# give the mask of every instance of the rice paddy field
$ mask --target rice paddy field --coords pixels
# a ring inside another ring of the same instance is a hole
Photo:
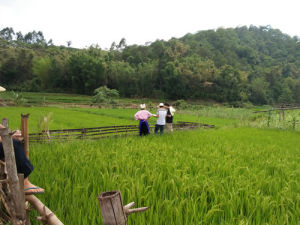
[[[120,190],[125,204],[134,201],[137,207],[150,206],[148,211],[138,214],[129,215],[128,225],[156,225],[247,224],[290,224],[300,225],[300,139],[299,124],[295,127],[285,126],[278,122],[276,114],[272,115],[273,121],[264,114],[255,115],[252,110],[243,109],[204,107],[199,110],[178,110],[175,115],[175,121],[187,121],[214,124],[217,128],[176,131],[170,134],[143,137],[133,136],[92,140],[81,140],[62,143],[30,144],[30,158],[36,168],[31,177],[31,181],[46,189],[46,193],[38,197],[66,224],[82,225],[103,224],[97,196],[103,191]],[[37,132],[38,119],[46,115],[50,115],[49,129],[57,129],[91,127],[110,125],[138,124],[132,117],[138,109],[113,109],[50,107],[0,107],[0,118],[8,117],[11,129],[20,128],[20,114],[30,113],[29,122],[30,132]],[[296,110],[291,118],[299,119]],[[155,124],[154,118],[149,122]],[[288,118],[285,123],[289,124]]]

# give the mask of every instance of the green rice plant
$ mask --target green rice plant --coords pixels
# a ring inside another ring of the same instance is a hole
[[[137,122],[131,119],[127,119],[114,117],[92,113],[88,113],[74,110],[71,108],[47,107],[0,107],[0,118],[9,118],[9,125],[11,129],[20,129],[20,122],[21,114],[30,114],[29,119],[29,132],[38,132],[38,122],[41,117],[50,113],[52,113],[51,119],[52,121],[50,125],[49,124],[49,129],[62,129],[81,128],[96,127],[105,126],[124,125],[137,124]]]
[[[19,106],[23,105],[26,101],[22,94],[23,93],[20,93],[12,92],[12,99],[15,105]]]
[[[40,197],[57,215],[64,222],[70,224],[102,224],[97,196],[102,192],[112,190],[121,190],[124,204],[134,200],[137,206],[151,206],[145,213],[130,215],[128,224],[182,225],[187,224],[299,224],[300,218],[300,196],[299,133],[291,131],[284,131],[268,129],[246,128],[230,128],[223,129],[183,131],[176,131],[169,135],[140,137],[111,138],[94,141],[77,141],[66,143],[35,144],[31,145],[30,156],[37,170],[31,175],[31,181],[46,188],[46,193]]]
[[[53,114],[52,112],[49,112],[47,116],[44,115],[39,118],[38,121],[38,132],[49,132],[49,129],[50,125],[53,121],[52,122],[51,118]]]

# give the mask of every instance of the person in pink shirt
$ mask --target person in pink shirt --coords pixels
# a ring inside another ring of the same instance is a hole
[[[148,120],[153,114],[146,110],[146,106],[145,104],[141,104],[140,106],[141,110],[137,112],[134,116],[136,120],[139,120],[139,134],[140,136],[145,135],[145,136],[149,134],[150,134],[149,123],[148,125]]]

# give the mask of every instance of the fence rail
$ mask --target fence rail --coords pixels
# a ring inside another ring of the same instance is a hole
[[[300,109],[300,107],[292,107],[288,108],[274,108],[267,110],[254,111],[253,113],[259,113],[266,112],[277,111],[292,110],[296,110]]]
[[[138,125],[126,125],[122,126],[110,126],[98,127],[88,128],[74,129],[52,130],[46,131],[38,133],[29,133],[29,142],[39,142],[60,141],[64,141],[76,139],[97,139],[107,137],[137,134],[138,132]],[[179,122],[173,124],[173,129],[191,129],[200,127],[209,128],[214,128],[214,125],[204,124],[189,122]],[[153,130],[156,125],[150,125],[150,129]]]

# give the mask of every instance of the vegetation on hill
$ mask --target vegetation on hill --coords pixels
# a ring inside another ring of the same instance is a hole
[[[12,90],[61,92],[92,95],[94,90],[105,85],[109,88],[118,90],[121,97],[150,97],[174,99],[213,99],[220,102],[229,102],[233,103],[250,102],[254,104],[300,103],[300,39],[283,34],[280,30],[269,27],[244,26],[235,28],[203,31],[193,34],[188,34],[179,39],[173,38],[168,41],[158,40],[146,45],[126,45],[126,40],[122,39],[119,44],[112,43],[110,50],[103,50],[98,46],[91,46],[86,49],[78,49],[63,46],[55,46],[51,40],[47,41],[41,32],[34,31],[24,35],[20,32],[15,33],[12,28],[5,28],[0,31],[0,84]]]

